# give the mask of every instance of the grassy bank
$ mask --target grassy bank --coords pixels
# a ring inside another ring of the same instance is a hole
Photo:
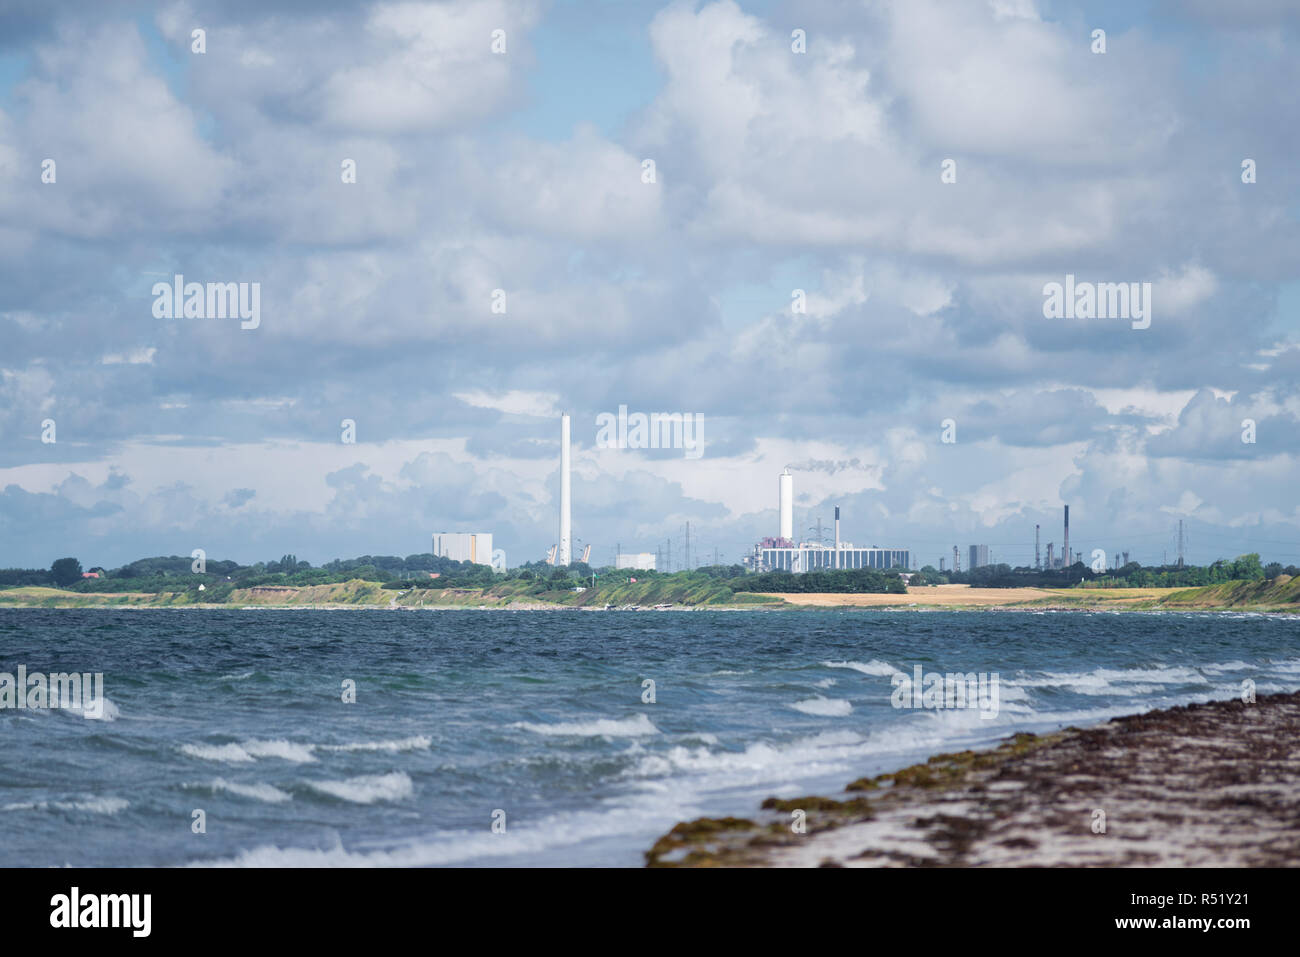
[[[355,579],[339,583],[305,586],[262,586],[234,589],[220,602],[210,602],[197,588],[173,592],[108,592],[82,593],[44,587],[28,586],[0,590],[0,607],[61,608],[132,607],[211,607],[215,608],[268,607],[390,607],[591,608],[669,605],[676,607],[781,607],[781,598],[734,593],[723,582],[661,576],[644,582],[622,582],[575,591],[571,588],[558,589],[537,581],[509,580],[486,588],[424,587],[418,581],[403,589],[384,588],[381,583]]]
[[[902,594],[870,593],[757,593],[733,591],[728,582],[695,575],[662,575],[634,583],[622,579],[577,591],[537,580],[509,579],[488,587],[430,587],[417,580],[398,590],[358,578],[338,583],[302,586],[267,585],[233,589],[220,601],[213,601],[196,589],[156,592],[76,592],[33,586],[0,589],[0,607],[88,608],[99,607],[360,607],[615,608],[664,606],[710,608],[874,608],[974,610],[991,608],[1045,610],[1126,610],[1300,612],[1300,578],[1232,582],[1193,588],[974,588],[963,585],[920,586]]]

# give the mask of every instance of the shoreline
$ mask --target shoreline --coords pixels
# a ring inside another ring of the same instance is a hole
[[[938,754],[921,764],[850,782],[840,795],[766,799],[751,817],[702,818],[677,824],[645,853],[647,867],[830,867],[1300,866],[1300,755],[1293,743],[1300,734],[1300,691],[1260,696],[1254,703],[1232,698],[1118,717],[1087,728],[1071,727],[1045,735],[1016,733],[991,749]],[[796,811],[804,814],[804,833],[795,833]]]
[[[1300,614],[1300,580],[1280,579],[1275,582],[1236,582],[1193,588],[979,588],[963,585],[917,586],[907,593],[737,593],[694,601],[657,587],[631,596],[623,588],[612,602],[599,595],[542,597],[488,589],[382,589],[378,583],[356,580],[320,586],[256,587],[236,590],[226,602],[204,602],[196,591],[144,592],[74,592],[35,586],[0,589],[0,608],[145,608],[367,610],[638,611],[780,611],[803,610],[921,612],[941,611],[1124,612],[1229,612],[1292,615]]]
[[[916,606],[831,606],[755,604],[727,605],[674,605],[670,607],[620,607],[608,608],[544,603],[505,605],[430,604],[422,606],[390,606],[374,604],[313,604],[303,603],[255,604],[116,602],[49,604],[0,602],[0,610],[102,611],[107,610],[147,611],[295,611],[308,612],[331,611],[380,612],[512,612],[637,613],[711,613],[762,612],[766,613],[821,612],[940,614],[966,612],[986,614],[1007,613],[1053,613],[1183,615],[1244,615],[1289,619],[1300,617],[1300,609],[1263,606],[1184,607],[1177,606],[1110,607],[1090,605],[1032,605],[1010,604],[996,606],[978,605]]]
[[[332,611],[377,612],[512,612],[635,613],[714,613],[758,612],[771,613],[811,612],[893,613],[938,614],[968,612],[987,614],[1006,613],[1054,613],[1181,615],[1243,615],[1289,619],[1300,617],[1300,608],[1281,608],[1270,606],[1184,607],[1178,606],[1109,607],[1092,605],[1035,605],[1009,604],[994,606],[980,605],[910,606],[883,605],[869,606],[832,606],[756,604],[724,605],[674,605],[670,607],[599,607],[541,603],[506,605],[429,604],[422,606],[392,606],[373,604],[342,604],[274,603],[256,604],[117,602],[73,604],[0,603],[0,610],[104,611],[109,610],[143,611],[254,611],[309,612]]]

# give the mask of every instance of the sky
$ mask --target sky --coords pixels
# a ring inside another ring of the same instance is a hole
[[[1300,564],[1297,458],[1300,454],[1300,56],[1300,7],[1282,0],[1081,3],[1040,0],[647,3],[565,0],[342,3],[287,0],[50,3],[0,0],[0,567],[44,567],[66,554],[105,568],[159,553],[248,561],[428,552],[433,531],[489,531],[511,566],[542,558],[557,538],[559,414],[573,416],[573,538],[600,565],[625,552],[671,548],[680,567],[689,522],[693,562],[738,561],[761,536],[778,534],[777,474],[794,473],[796,537],[812,539],[841,506],[845,541],[909,547],[921,565],[987,543],[996,562],[1032,563],[1035,524],[1060,549],[1062,504],[1070,504],[1072,548],[1153,563],[1174,558],[1181,519],[1191,562],[1255,552]],[[1081,283],[1151,283],[1149,328],[1122,318],[1046,318],[1044,289],[1071,276]],[[598,441],[598,420],[622,408],[703,417],[703,451],[611,447]],[[260,320],[160,316],[155,283],[257,283]]]

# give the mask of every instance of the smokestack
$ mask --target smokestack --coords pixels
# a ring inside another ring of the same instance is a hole
[[[561,478],[559,529],[559,543],[556,561],[556,566],[566,566],[570,564],[571,552],[571,497],[570,474],[570,416],[563,413],[561,424]]]
[[[1041,562],[1040,558],[1041,554],[1040,549],[1040,528],[1039,524],[1035,524],[1035,565],[1036,569],[1041,570]]]
[[[788,468],[785,468],[779,477],[779,503],[780,537],[787,540],[793,540],[793,499],[792,476]]]
[[[1068,504],[1064,506],[1064,538],[1062,551],[1063,557],[1063,568],[1068,567],[1073,564],[1071,557],[1069,541],[1069,507]]]
[[[841,551],[840,522],[840,507],[836,506],[834,510],[834,533],[835,555],[835,568],[839,568],[840,564]]]

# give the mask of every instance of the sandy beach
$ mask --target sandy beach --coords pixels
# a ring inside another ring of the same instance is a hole
[[[1153,601],[1181,589],[1171,588],[1049,589],[1033,587],[1007,588],[980,588],[957,584],[913,587],[905,594],[871,593],[764,593],[767,597],[780,598],[791,604],[812,607],[985,607],[1033,603],[1051,607],[1055,601],[1075,608],[1080,601],[1101,605],[1120,606]]]

